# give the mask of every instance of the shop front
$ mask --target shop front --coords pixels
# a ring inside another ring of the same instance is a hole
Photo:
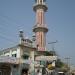
[[[1,65],[0,63],[0,75],[10,75],[11,73],[11,68],[9,64],[2,63]]]
[[[0,59],[0,75],[13,75],[14,72],[14,75],[16,75],[18,68],[19,64],[18,66],[16,58],[9,57],[3,56],[1,56]]]

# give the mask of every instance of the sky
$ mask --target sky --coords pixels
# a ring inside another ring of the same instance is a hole
[[[53,42],[58,41],[55,45],[54,47],[56,52],[60,58],[66,62],[68,60],[64,59],[68,57],[71,59],[69,61],[71,65],[75,65],[75,0],[47,0],[46,2],[48,7],[48,11],[45,13],[45,17],[46,23],[48,27],[49,30],[47,34],[47,42],[47,46],[48,50],[52,50],[52,48],[51,44],[48,44],[48,43]],[[33,38],[32,37],[33,34],[32,29],[35,24],[35,13],[32,8],[35,1],[36,0],[0,0],[0,49],[2,49],[14,46],[19,43],[19,31],[21,30],[25,31],[24,32],[25,37]]]

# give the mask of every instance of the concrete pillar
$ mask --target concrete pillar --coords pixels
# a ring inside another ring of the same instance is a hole
[[[20,58],[21,56],[21,52],[20,54],[21,50],[20,52],[21,48],[19,46],[17,49],[17,58]]]
[[[30,70],[29,70],[31,74],[32,75],[34,75],[34,51],[31,51],[30,54],[30,59],[31,61],[30,66]]]
[[[20,68],[20,66],[13,67],[15,66],[13,65],[11,65],[11,74],[9,75],[21,75]]]
[[[10,52],[9,56],[12,57],[12,50],[10,50]]]

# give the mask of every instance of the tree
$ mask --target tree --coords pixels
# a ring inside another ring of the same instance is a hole
[[[67,66],[68,68],[68,65],[63,62],[59,59],[56,61],[56,68],[59,68],[61,70],[59,71],[67,72],[68,70]]]
[[[65,65],[64,64],[60,59],[57,59],[56,63],[55,63],[57,68],[61,68]]]

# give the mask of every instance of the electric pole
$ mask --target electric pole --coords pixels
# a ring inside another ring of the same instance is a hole
[[[65,60],[66,58],[67,67],[68,71],[68,75],[70,75],[70,57],[66,57]]]
[[[52,50],[53,52],[53,56],[55,53],[54,54],[55,50],[55,44],[59,41],[56,40],[55,42],[51,42],[47,44],[51,44]]]

